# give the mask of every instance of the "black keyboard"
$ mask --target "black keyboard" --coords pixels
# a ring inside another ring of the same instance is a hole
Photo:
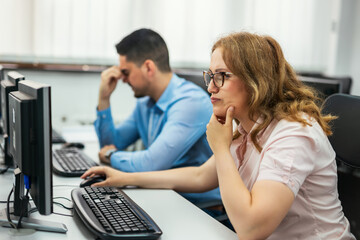
[[[66,143],[66,141],[62,136],[60,133],[53,129],[52,130],[52,143]]]
[[[74,208],[81,219],[89,230],[102,239],[158,239],[162,233],[161,229],[156,224],[146,212],[142,209],[128,196],[121,190],[113,187],[86,187],[73,189],[71,195],[73,202]]]
[[[71,177],[78,177],[82,175],[85,171],[94,166],[98,166],[98,164],[84,153],[83,151],[77,148],[62,148],[60,149],[53,149],[53,169],[54,173],[62,176]]]

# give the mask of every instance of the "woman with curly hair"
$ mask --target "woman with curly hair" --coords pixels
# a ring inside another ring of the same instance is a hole
[[[349,222],[344,215],[338,198],[335,153],[327,137],[331,132],[329,122],[336,117],[322,114],[319,105],[321,101],[312,89],[304,85],[296,76],[295,72],[285,59],[279,45],[273,38],[244,32],[239,32],[220,38],[213,46],[209,71],[204,71],[204,79],[207,84],[213,106],[213,114],[207,127],[207,138],[214,155],[201,166],[181,168],[154,172],[132,173],[121,172],[108,167],[95,167],[88,170],[82,177],[98,174],[106,176],[106,180],[92,186],[114,186],[135,185],[146,188],[167,188],[182,192],[204,192],[219,186],[223,203],[229,218],[240,240],[242,239],[356,239],[350,232]],[[233,134],[233,124],[234,120],[237,125]]]

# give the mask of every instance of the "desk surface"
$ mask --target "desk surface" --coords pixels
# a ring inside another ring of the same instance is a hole
[[[173,190],[133,189],[125,189],[124,191],[141,207],[149,214],[162,230],[163,234],[160,239],[182,240],[187,239],[204,239],[208,240],[227,239],[237,239],[236,234],[208,215]],[[68,229],[67,234],[42,232],[38,231],[24,229],[20,231],[12,229],[0,227],[0,239],[20,239],[24,240],[31,239],[45,239],[50,237],[51,240],[64,239],[95,239],[95,236],[88,230],[75,213],[73,217],[70,217],[52,214],[48,216],[41,216],[37,212],[30,215],[33,218],[64,223]],[[71,190],[79,185],[82,179],[76,178],[67,178],[53,175],[53,197],[66,197],[71,199]],[[11,189],[14,177],[10,171],[0,176],[0,200],[5,201]],[[91,156],[96,156],[98,149],[97,144],[86,144],[86,152]],[[72,214],[72,212],[54,204],[54,213]],[[64,199],[54,199],[68,207],[72,207],[72,203]],[[5,208],[7,204],[0,204],[0,210]]]

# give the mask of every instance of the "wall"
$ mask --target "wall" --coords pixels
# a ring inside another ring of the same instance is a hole
[[[32,56],[29,61],[36,60],[36,56],[56,57],[53,61],[71,62],[76,60],[88,63],[94,61],[98,63],[117,63],[113,45],[123,36],[138,27],[153,27],[161,32],[169,46],[171,59],[173,67],[200,66],[206,68],[209,61],[209,51],[212,43],[219,35],[232,31],[246,30],[272,35],[279,41],[289,62],[298,70],[306,70],[323,71],[330,74],[349,75],[353,77],[352,94],[360,95],[360,13],[360,0],[299,0],[295,1],[281,0],[206,0],[202,1],[182,0],[176,1],[158,0],[27,0],[0,0],[0,61],[3,54],[12,53],[16,60],[24,60],[26,56]],[[29,79],[49,83],[52,87],[53,123],[55,127],[93,122],[95,118],[95,109],[97,102],[100,73],[69,73],[26,71],[18,70]],[[130,113],[135,104],[132,91],[127,85],[121,85],[111,99],[115,121],[121,121]],[[331,34],[335,34],[336,44],[332,45],[330,39]],[[327,62],[333,57],[332,63]],[[338,28],[332,32],[334,26]]]
[[[328,67],[326,61],[329,56],[329,39],[332,24],[331,14],[334,8],[340,0],[208,0],[75,0],[0,0],[0,29],[6,38],[0,38],[0,60],[2,55],[12,55],[19,61],[26,55],[32,56],[34,61],[41,61],[41,57],[53,58],[57,61],[80,59],[86,63],[96,61],[100,64],[117,62],[114,44],[130,32],[141,27],[148,27],[157,30],[164,38],[168,45],[170,52],[170,59],[173,67],[206,67],[209,62],[210,49],[214,41],[219,37],[230,32],[243,30],[270,35],[279,41],[289,62],[300,70],[326,71]]]
[[[353,31],[353,35],[351,47],[351,53],[349,65],[349,72],[350,76],[352,76],[354,80],[353,86],[352,93],[360,96],[360,13],[360,1],[355,1],[355,4],[353,5],[354,9],[355,15],[354,21],[349,25],[352,26]]]
[[[52,101],[52,123],[54,128],[60,130],[65,126],[69,126],[85,124],[92,124],[96,117],[96,109],[98,97],[98,90],[100,79],[100,73],[83,73],[61,72],[23,70],[19,69],[18,72],[24,75],[26,79],[40,82],[48,84],[51,86]],[[117,87],[111,98],[111,103],[113,115],[115,122],[119,122],[127,117],[135,106],[135,100],[131,89],[127,84],[120,83]]]

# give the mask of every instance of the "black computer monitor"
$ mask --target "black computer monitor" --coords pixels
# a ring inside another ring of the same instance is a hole
[[[9,119],[8,109],[9,105],[9,93],[13,91],[17,91],[18,89],[18,82],[25,79],[25,77],[19,73],[14,71],[12,71],[7,74],[7,78],[9,79],[3,80],[2,80],[0,85],[1,99],[1,113],[0,126],[2,130],[3,136],[3,140],[1,144],[1,149],[3,150],[4,154],[4,165],[9,167],[13,167],[13,163],[11,155],[9,154],[10,150],[9,141],[10,141],[9,134],[9,123],[8,125]]]
[[[2,65],[0,65],[0,81],[4,79],[4,69]]]
[[[319,92],[321,97],[325,99],[326,98],[331,95],[337,93],[342,93],[343,91],[343,82],[339,80],[331,79],[327,79],[312,77],[299,76],[299,79],[305,83],[307,85],[315,89]]]
[[[1,81],[4,80],[4,69],[2,65],[0,65],[0,83],[1,85]],[[2,127],[0,125],[0,133],[2,136],[3,132]],[[0,120],[2,116],[1,111],[1,105],[0,108]],[[0,100],[1,98],[1,90],[0,92]]]
[[[39,213],[43,215],[50,215],[53,211],[52,153],[51,132],[51,90],[50,86],[32,81],[25,80],[18,83],[18,91],[11,92],[9,95],[9,121],[10,143],[10,152],[13,157],[16,168],[14,171],[15,176],[14,219],[28,212],[24,203],[28,199],[24,191],[24,187],[29,190],[30,195]],[[32,222],[32,218],[28,218],[26,222],[22,222],[21,226],[28,228],[33,228],[40,230],[62,232],[66,231],[66,226],[62,224],[38,222],[39,220]]]

